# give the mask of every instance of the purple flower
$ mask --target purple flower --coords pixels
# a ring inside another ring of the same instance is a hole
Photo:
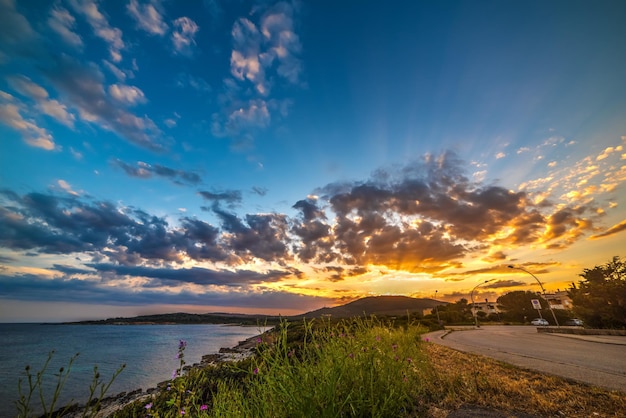
[[[259,371],[258,367],[255,367],[253,371],[253,374],[256,375],[260,372]]]
[[[146,404],[144,408],[147,409],[151,409],[153,405],[152,403],[147,403],[149,404]]]
[[[354,353],[349,353],[349,356],[352,360],[354,357]]]
[[[208,405],[204,404],[202,405],[201,405],[200,409],[201,411],[208,410]]]
[[[256,341],[258,342],[256,343],[262,343],[262,338],[260,337],[258,337]]]
[[[392,348],[395,352],[398,347],[398,345],[397,344],[393,344],[392,347]]]
[[[412,362],[412,360],[410,357],[406,359],[409,364],[413,363]]]
[[[185,340],[179,340],[179,348],[178,346],[179,350],[185,349],[184,348],[186,347],[187,343]]]
[[[172,373],[172,374],[171,378],[174,379],[178,376],[178,370],[174,370]]]
[[[180,410],[180,415],[185,415],[185,410],[183,409]]]

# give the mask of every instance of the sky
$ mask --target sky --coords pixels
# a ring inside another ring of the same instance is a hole
[[[0,0],[0,322],[65,321],[172,312],[233,312],[291,315],[375,295],[404,295],[452,302],[463,298],[490,299],[514,290],[540,291],[533,273],[549,292],[569,288],[584,270],[625,255],[626,233],[626,3],[622,1],[331,1],[119,0]]]

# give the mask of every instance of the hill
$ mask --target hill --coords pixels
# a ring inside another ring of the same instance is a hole
[[[389,316],[401,316],[410,313],[417,313],[422,314],[424,310],[448,303],[431,299],[424,299],[401,296],[376,296],[359,299],[344,305],[331,308],[323,308],[300,315],[285,317],[289,319],[315,318],[330,316],[334,318],[343,318],[366,315]],[[100,325],[111,324],[118,325],[141,324],[225,324],[256,325],[261,324],[274,325],[280,322],[280,316],[255,315],[222,313],[192,314],[187,313],[171,313],[167,314],[146,315],[129,318],[112,318],[101,320],[81,321],[72,323],[79,324]]]
[[[447,303],[428,298],[414,298],[403,296],[374,296],[359,299],[344,305],[331,308],[323,308],[293,317],[294,318],[316,318],[324,316],[330,316],[336,318],[341,318],[366,315],[389,316],[401,316],[410,313],[417,313],[422,314],[424,310],[447,304]]]

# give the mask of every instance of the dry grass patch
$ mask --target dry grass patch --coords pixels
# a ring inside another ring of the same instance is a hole
[[[542,374],[512,366],[481,356],[461,352],[435,344],[423,344],[432,365],[431,375],[427,377],[431,399],[437,407],[449,410],[456,410],[462,405],[471,404],[500,410],[525,412],[534,416],[559,417],[624,417],[626,409],[626,393],[601,389],[573,382],[557,377]]]

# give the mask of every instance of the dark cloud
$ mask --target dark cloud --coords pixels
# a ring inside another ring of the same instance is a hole
[[[267,194],[268,190],[268,189],[261,187],[254,186],[253,188],[252,186],[252,193],[256,194],[260,196],[264,196]]]
[[[497,280],[497,281],[486,284],[482,287],[486,289],[493,289],[506,288],[515,287],[526,286],[529,284],[528,283],[520,281],[512,280]]]
[[[614,225],[602,233],[596,234],[590,237],[592,239],[596,239],[606,237],[626,230],[626,220],[625,220],[615,225]]]
[[[178,170],[157,164],[152,165],[139,162],[135,167],[118,159],[115,159],[110,162],[111,165],[119,167],[129,176],[143,179],[150,178],[154,176],[166,178],[176,184],[183,185],[195,185],[201,183],[201,177],[196,173],[182,170]]]
[[[241,191],[235,190],[227,190],[221,192],[199,191],[198,194],[208,201],[213,202],[214,205],[218,205],[223,202],[228,208],[233,208],[241,204],[242,200],[242,196]]]
[[[144,117],[139,117],[131,113],[108,96],[104,88],[104,76],[95,64],[84,66],[66,55],[60,55],[53,66],[45,70],[46,75],[55,88],[71,107],[78,109],[84,120],[97,123],[104,129],[113,131],[128,141],[138,146],[154,151],[161,152],[165,150],[164,145],[154,140],[162,137],[161,132],[151,119]]]
[[[199,267],[175,269],[171,268],[154,268],[142,266],[127,266],[112,264],[88,264],[88,266],[93,268],[97,271],[107,273],[111,272],[119,276],[145,277],[159,280],[158,285],[164,285],[168,283],[172,286],[178,285],[182,282],[204,285],[231,286],[238,286],[271,282],[276,282],[292,275],[292,271],[287,271],[271,270],[267,272],[261,273],[249,270],[238,270],[234,271],[226,270],[213,270]]]
[[[236,253],[244,261],[250,261],[253,256],[263,260],[283,263],[288,261],[292,258],[288,250],[288,245],[290,241],[288,234],[288,225],[286,216],[281,214],[268,214],[246,215],[245,223],[235,215],[214,207],[213,211],[221,220],[223,230],[228,233],[224,240],[228,247]]]
[[[33,275],[7,276],[0,275],[0,299],[29,300],[51,300],[65,302],[76,302],[124,306],[141,305],[157,305],[161,304],[174,305],[190,305],[221,306],[232,308],[262,309],[279,307],[283,309],[298,310],[305,310],[314,309],[325,304],[331,304],[332,299],[270,290],[248,290],[224,292],[207,290],[203,292],[184,290],[176,293],[168,292],[153,288],[140,288],[130,293],[127,288],[104,285],[99,281],[62,278],[52,279],[46,279]]]
[[[291,218],[279,213],[239,214],[224,208],[239,205],[242,201],[241,192],[235,190],[198,192],[210,204],[205,209],[217,218],[216,226],[196,217],[182,217],[173,222],[135,208],[122,208],[112,203],[78,196],[31,193],[20,195],[10,190],[0,191],[0,247],[27,254],[62,254],[87,260],[53,265],[52,269],[64,275],[91,275],[107,282],[136,276],[150,279],[146,286],[174,286],[178,283],[236,287],[305,276],[288,265],[294,262],[311,263],[321,277],[337,282],[367,272],[370,266],[413,272],[424,272],[449,280],[463,280],[467,275],[502,273],[507,255],[501,251],[490,253],[490,242],[506,249],[533,243],[567,246],[574,242],[592,226],[584,217],[592,210],[588,207],[565,207],[535,206],[523,192],[516,193],[498,186],[470,182],[463,174],[463,165],[453,153],[446,153],[437,158],[428,156],[419,162],[395,169],[377,170],[368,181],[331,184],[318,191],[319,199],[302,199],[292,206],[298,213]],[[462,269],[461,259],[475,256],[494,263],[492,267],[453,274],[443,272],[450,267]],[[184,172],[161,166],[149,166],[151,175],[182,180]],[[263,261],[278,267],[262,273],[237,268],[244,264]],[[144,166],[132,167],[118,160],[118,166],[139,177]],[[524,265],[535,274],[546,273],[550,264]],[[189,261],[208,263],[208,267],[182,268]],[[510,287],[518,282],[512,281],[491,284]]]

